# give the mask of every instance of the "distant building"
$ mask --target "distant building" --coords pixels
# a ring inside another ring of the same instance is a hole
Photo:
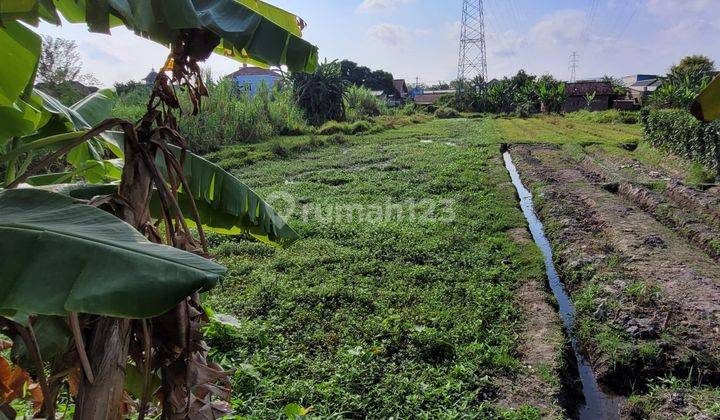
[[[568,96],[563,107],[563,112],[574,112],[585,109],[596,111],[606,110],[610,108],[611,102],[614,92],[612,84],[608,82],[594,81],[580,81],[566,84],[566,91]],[[585,96],[595,94],[594,99],[589,107]]]
[[[149,74],[143,79],[142,79],[145,85],[148,86],[153,86],[158,75],[154,68],[153,68]]]
[[[408,99],[410,95],[407,85],[404,79],[397,79],[393,81],[394,92],[388,97],[388,101],[390,105],[399,106],[404,104]]]
[[[427,106],[434,105],[437,100],[443,96],[448,95],[454,95],[457,91],[453,89],[447,90],[432,90],[423,91],[415,95],[414,100],[415,104],[419,106]]]
[[[629,88],[637,83],[652,80],[656,80],[660,77],[658,75],[640,74],[634,74],[636,75],[631,75],[623,77],[622,80],[624,86]]]
[[[263,84],[269,88],[271,88],[281,81],[282,75],[276,71],[257,67],[248,67],[247,65],[243,65],[239,70],[226,76],[226,77],[234,80],[241,91],[247,92],[251,97],[255,95],[260,87]]]
[[[647,75],[639,74],[637,75],[631,75],[622,78],[624,86],[627,88],[627,100],[632,100],[637,106],[641,106],[647,98],[649,96],[662,84],[662,79],[656,75]]]
[[[654,93],[662,84],[662,80],[658,78],[653,80],[644,80],[636,83],[628,87],[628,98],[636,102],[637,104],[642,105],[648,97]]]

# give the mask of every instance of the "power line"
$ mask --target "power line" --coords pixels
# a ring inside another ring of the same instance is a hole
[[[628,17],[627,21],[620,31],[617,37],[618,39],[622,37],[625,33],[635,17],[638,13],[640,8],[640,3],[636,2],[635,5],[633,12]]]
[[[598,0],[591,0],[590,8],[589,10],[587,24],[585,30],[582,34],[581,41],[587,42],[589,39],[598,9]]]

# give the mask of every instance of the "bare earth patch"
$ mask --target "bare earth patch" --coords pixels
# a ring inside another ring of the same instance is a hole
[[[563,418],[563,414],[558,402],[561,390],[558,377],[562,368],[562,351],[564,340],[561,323],[556,311],[549,302],[552,297],[545,285],[546,279],[529,278],[523,281],[516,291],[517,301],[523,311],[525,321],[519,351],[519,358],[523,364],[522,372],[515,377],[506,379],[501,387],[502,395],[497,404],[513,409],[518,409],[524,405],[530,405],[539,409],[543,418]],[[527,229],[517,227],[509,232],[514,241],[524,245],[531,244],[532,239]]]

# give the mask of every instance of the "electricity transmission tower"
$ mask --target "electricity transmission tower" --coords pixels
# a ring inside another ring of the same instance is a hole
[[[483,0],[463,0],[462,22],[460,42],[458,72],[458,78],[461,82],[467,80],[471,79],[480,74],[486,82],[487,80],[487,59],[485,35],[484,12],[484,7]]]
[[[571,57],[570,55],[569,67],[571,76],[570,77],[570,82],[574,82],[573,83],[577,81],[577,70],[579,66],[579,57],[577,52],[572,52]]]

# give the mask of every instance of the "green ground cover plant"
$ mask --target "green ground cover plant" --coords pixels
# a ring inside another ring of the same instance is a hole
[[[222,242],[213,250],[230,271],[225,283],[207,297],[210,306],[237,318],[238,331],[218,334],[211,338],[216,360],[242,367],[235,375],[233,405],[239,414],[254,417],[277,417],[288,407],[313,408],[312,414],[324,417],[423,418],[509,415],[519,418],[538,418],[538,411],[530,406],[510,414],[492,403],[502,377],[512,376],[519,367],[517,348],[522,315],[513,291],[521,279],[542,277],[542,263],[533,244],[519,245],[509,238],[508,229],[526,226],[500,158],[500,148],[491,138],[492,120],[435,120],[369,135],[347,137],[345,141],[295,152],[292,159],[260,160],[235,172],[265,197],[281,197],[271,203],[289,216],[302,239],[287,250],[269,250],[244,243]],[[348,204],[372,208],[409,203],[424,199],[436,204],[441,219],[408,219],[408,213],[377,219],[338,216],[337,210]],[[313,209],[324,209],[320,217]]]

